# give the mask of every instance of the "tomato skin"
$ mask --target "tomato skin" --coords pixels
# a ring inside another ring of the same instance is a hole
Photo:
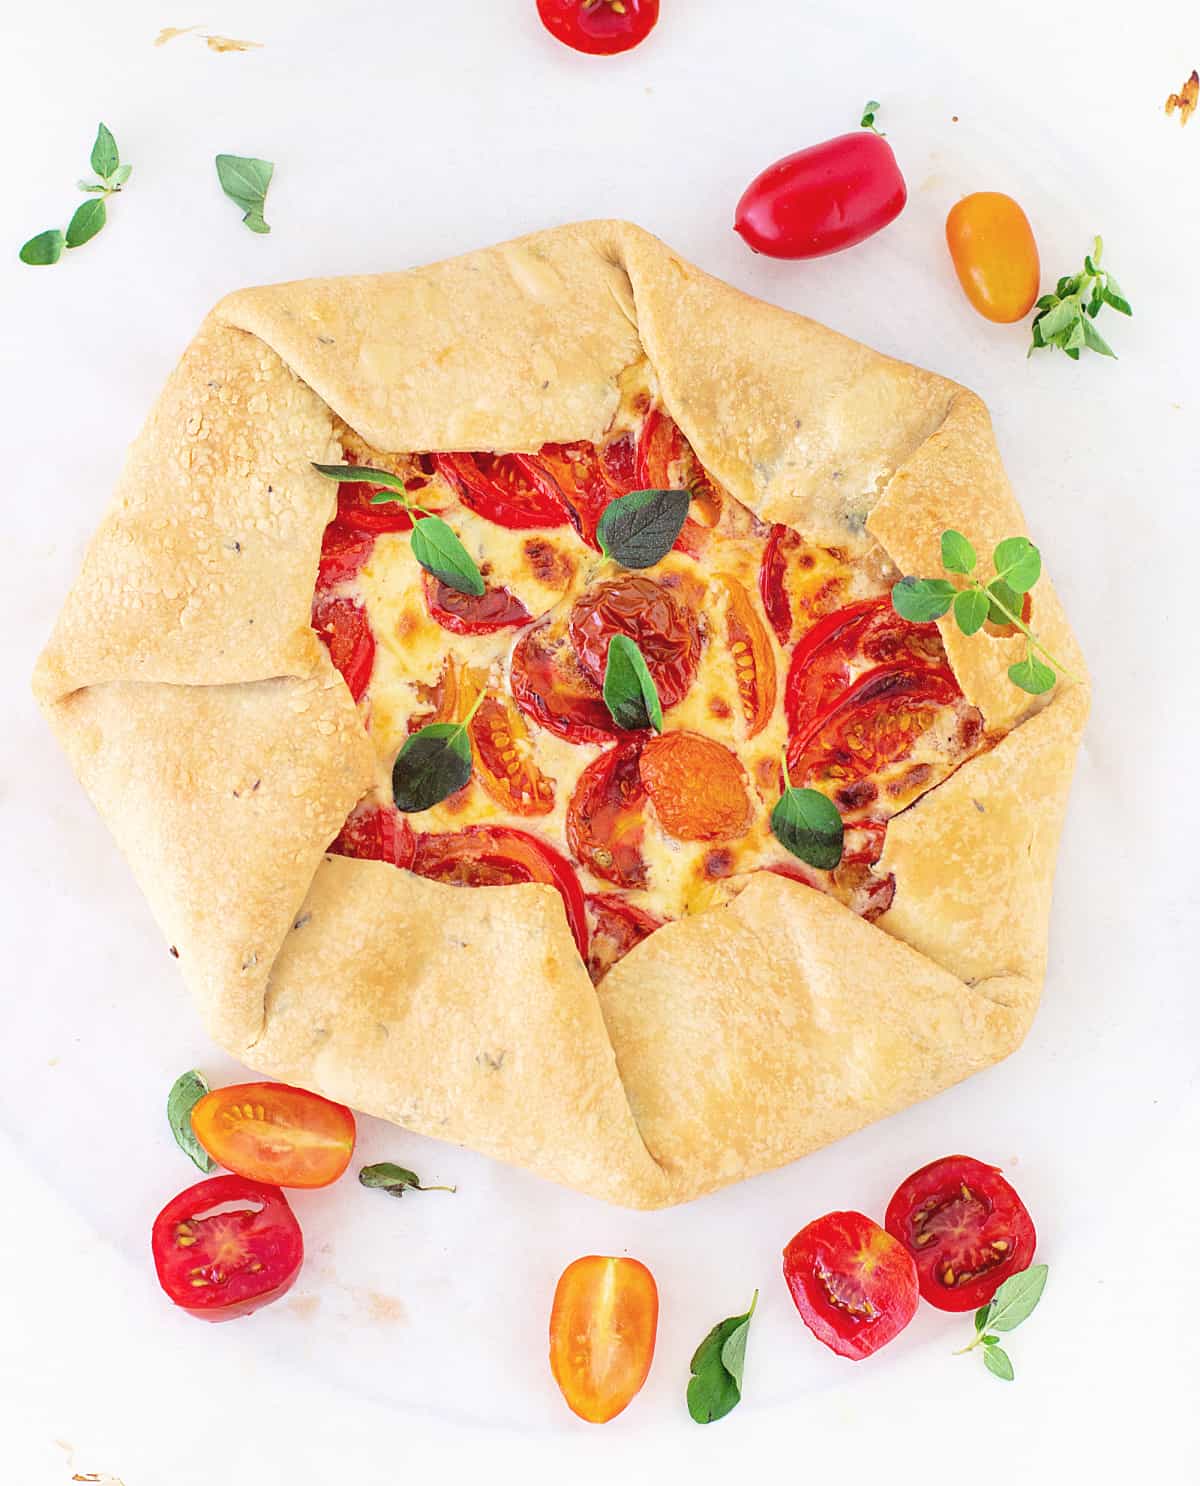
[[[614,634],[624,634],[635,641],[655,682],[663,709],[676,705],[687,693],[695,677],[700,658],[701,640],[698,618],[689,604],[665,585],[639,572],[631,572],[587,590],[574,603],[568,623],[568,632],[579,663],[598,688],[603,685],[609,644]]]
[[[550,814],[554,808],[554,781],[544,775],[530,753],[528,732],[521,715],[510,699],[501,693],[487,695],[469,725],[474,757],[474,772],[488,794],[504,807],[522,816]]]
[[[342,675],[356,704],[361,699],[369,683],[374,661],[375,643],[365,608],[353,598],[333,596],[318,590],[314,596],[311,621],[313,628],[328,650],[333,664]]]
[[[328,850],[329,854],[361,859],[383,861],[402,869],[411,868],[414,852],[414,834],[407,820],[394,806],[382,807],[371,804],[358,806],[348,819]]]
[[[598,982],[608,970],[639,943],[664,925],[664,920],[632,903],[617,891],[585,895],[590,928],[588,967],[593,982]]]
[[[730,840],[745,833],[750,823],[751,807],[743,768],[737,757],[722,744],[706,736],[686,731],[668,731],[649,740],[640,753],[639,768],[641,780],[664,830],[678,840]]]
[[[454,589],[432,574],[425,571],[422,575],[427,609],[432,619],[444,629],[457,634],[478,634],[493,633],[505,628],[519,627],[532,622],[532,616],[521,601],[506,588],[488,588],[482,596],[476,597]]]
[[[509,529],[551,528],[568,524],[570,517],[560,492],[550,476],[533,462],[517,455],[478,453],[440,453],[432,455],[434,466],[456,491],[464,505],[486,519]]]
[[[343,482],[339,485],[337,521],[344,527],[364,533],[374,535],[412,530],[412,518],[400,500],[391,500],[377,504],[372,501],[375,495],[389,493],[386,487],[360,482]],[[428,482],[415,479],[405,483],[421,489]]]
[[[567,635],[556,633],[547,621],[532,628],[520,638],[514,649],[510,669],[510,682],[513,695],[520,709],[541,726],[570,742],[608,742],[622,733],[615,725],[597,684],[580,667]]]
[[[374,534],[358,531],[335,518],[325,529],[319,562],[317,588],[333,587],[354,577],[371,555],[374,544]]]
[[[857,1362],[874,1353],[901,1332],[916,1312],[919,1294],[916,1266],[904,1245],[865,1215],[854,1211],[832,1212],[807,1224],[791,1240],[783,1251],[783,1275],[802,1319],[817,1338],[837,1354]]]
[[[760,566],[759,587],[764,610],[781,646],[785,647],[790,643],[793,621],[790,601],[786,586],[787,548],[799,545],[799,538],[792,528],[775,523],[771,529]]]
[[[638,769],[643,740],[639,736],[616,745],[590,762],[580,775],[568,807],[566,829],[568,843],[574,856],[597,876],[625,888],[646,887],[647,869],[641,848],[644,836],[646,792]]]
[[[352,1157],[356,1136],[355,1118],[349,1108],[310,1092],[279,1083],[253,1082],[215,1089],[198,1100],[191,1113],[192,1128],[201,1145],[216,1162],[243,1178],[280,1187],[317,1188],[329,1185],[343,1174]]]
[[[946,241],[959,282],[970,304],[983,317],[995,323],[1012,323],[1025,317],[1037,299],[1040,282],[1040,259],[1032,228],[1021,206],[1012,198],[1000,192],[977,192],[963,198],[951,209],[946,221]]]
[[[962,1155],[944,1157],[916,1171],[900,1185],[888,1205],[884,1226],[914,1257],[922,1297],[938,1309],[953,1312],[971,1311],[987,1303],[1005,1279],[1030,1265],[1038,1242],[1032,1218],[1021,1199],[997,1168]]]
[[[537,0],[538,13],[546,29],[558,40],[574,50],[591,55],[613,55],[632,49],[641,43],[655,26],[659,17],[660,0],[621,0],[619,5],[612,0]]]
[[[753,250],[775,258],[806,259],[833,253],[857,244],[890,224],[904,208],[907,198],[906,186],[888,141],[871,131],[860,129],[793,153],[772,164],[750,183],[736,207],[735,229]]]
[[[599,550],[596,529],[603,512],[613,500],[636,489],[636,446],[632,433],[625,433],[599,446],[583,441],[567,444],[547,444],[534,456],[514,455],[519,462],[538,468],[549,475],[559,489],[582,539],[595,550]]]
[[[589,1423],[605,1423],[618,1415],[631,1402],[646,1381],[653,1359],[658,1321],[658,1295],[655,1281],[646,1266],[633,1258],[589,1255],[576,1260],[565,1269],[556,1286],[549,1326],[549,1351],[551,1372],[570,1410]]]
[[[248,1180],[235,1174],[206,1179],[180,1192],[159,1213],[152,1226],[151,1250],[159,1283],[172,1303],[200,1319],[219,1321],[246,1315],[283,1295],[293,1284],[304,1258],[302,1233],[280,1188]],[[244,1204],[243,1211],[200,1217],[216,1206],[234,1202]]]

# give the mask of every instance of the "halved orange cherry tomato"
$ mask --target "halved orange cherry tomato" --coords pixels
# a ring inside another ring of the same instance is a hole
[[[901,1184],[888,1205],[884,1226],[914,1256],[922,1297],[939,1309],[955,1312],[973,1310],[989,1302],[1003,1280],[1029,1266],[1036,1248],[1036,1233],[1031,1216],[1017,1193],[996,1168],[965,1156],[948,1156],[919,1169]]]
[[[333,664],[342,675],[355,702],[360,700],[369,683],[374,661],[375,643],[366,610],[360,603],[348,597],[336,597],[318,590],[314,596],[311,621],[313,628],[328,649]]]
[[[473,746],[475,775],[491,797],[506,808],[520,815],[541,815],[554,810],[554,781],[541,772],[532,752],[528,731],[521,715],[510,699],[502,694],[491,693],[482,702],[471,721],[469,731]]]
[[[286,1187],[315,1188],[329,1185],[344,1173],[353,1152],[357,1132],[351,1109],[305,1090],[279,1083],[254,1082],[218,1088],[203,1096],[191,1110],[191,1124],[197,1139],[214,1160],[245,1179]]]
[[[296,1219],[280,1188],[230,1174],[204,1180],[182,1191],[163,1208],[153,1223],[151,1245],[158,1281],[173,1303],[198,1318],[215,1321],[243,1316],[280,1297],[292,1286],[304,1259],[303,1239]]]
[[[783,1250],[783,1275],[802,1319],[817,1338],[840,1356],[861,1361],[894,1338],[911,1321],[919,1303],[916,1265],[903,1245],[865,1215],[854,1211],[832,1212],[804,1226]]]
[[[597,757],[582,771],[568,807],[566,826],[568,844],[577,860],[598,876],[626,888],[645,887],[648,873],[641,849],[645,826],[645,790],[638,771],[641,738],[620,743]]]
[[[574,50],[591,55],[613,55],[633,48],[646,38],[658,20],[660,0],[537,0],[538,14],[550,34]]]
[[[518,627],[531,622],[532,616],[521,601],[506,588],[487,588],[481,597],[465,594],[451,587],[433,574],[426,572],[422,575],[427,608],[431,618],[442,627],[456,634],[479,634],[492,633],[505,628]]]
[[[617,891],[585,895],[590,930],[588,967],[592,980],[597,983],[608,970],[639,943],[665,924],[664,920],[635,905]]]
[[[411,868],[414,851],[414,834],[405,816],[392,806],[384,807],[372,804],[360,804],[347,820],[338,836],[328,849],[330,854],[360,859],[379,860],[403,869]]]
[[[592,1255],[578,1259],[566,1268],[556,1286],[549,1327],[550,1367],[570,1410],[587,1422],[604,1423],[615,1417],[631,1402],[646,1381],[653,1359],[658,1321],[658,1294],[654,1278],[644,1264],[630,1258]]]
[[[568,635],[548,619],[533,627],[520,638],[513,652],[510,670],[511,691],[519,707],[538,724],[570,742],[607,742],[620,734],[602,697],[600,687],[581,669]]]
[[[457,492],[464,505],[486,519],[509,529],[556,527],[568,524],[569,514],[560,491],[547,473],[519,455],[479,453],[439,453],[432,456],[434,465]]]
[[[684,598],[659,581],[636,571],[586,590],[573,605],[567,629],[580,665],[598,687],[603,684],[609,645],[614,634],[624,634],[635,641],[654,680],[663,709],[674,706],[686,695],[695,677],[702,649],[698,616]]]
[[[774,658],[767,633],[745,588],[733,577],[724,574],[720,580],[727,593],[726,622],[726,638],[733,661],[739,699],[749,738],[753,738],[765,727],[773,712],[776,698],[776,675]]]
[[[743,834],[750,824],[751,808],[743,767],[732,751],[713,739],[688,731],[670,731],[649,740],[642,749],[639,765],[640,777],[664,831],[680,840],[727,840]]]
[[[946,240],[957,276],[970,305],[981,315],[994,323],[1010,323],[1024,318],[1037,299],[1040,281],[1040,260],[1032,228],[1021,206],[1012,198],[1000,192],[975,192],[960,200],[951,210],[946,221]]]

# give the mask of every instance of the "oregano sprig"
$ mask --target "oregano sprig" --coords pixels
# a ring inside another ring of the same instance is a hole
[[[402,1197],[407,1190],[456,1192],[456,1185],[423,1185],[413,1171],[388,1161],[361,1167],[358,1180],[365,1188],[382,1190],[397,1198]]]
[[[953,609],[954,620],[963,634],[971,637],[989,620],[999,625],[1012,624],[1026,639],[1026,657],[1008,668],[1008,676],[1016,686],[1036,696],[1055,686],[1058,671],[1070,677],[1066,667],[1049,652],[1022,617],[1024,597],[1041,577],[1040,550],[1023,535],[1002,540],[993,551],[996,576],[987,583],[973,576],[978,561],[974,547],[962,533],[948,529],[941,534],[941,553],[944,570],[968,579],[967,586],[961,588],[949,579],[904,577],[892,587],[892,604],[898,614],[914,623],[932,622]]]
[[[784,791],[771,812],[770,823],[773,834],[790,853],[810,865],[823,870],[832,870],[839,865],[843,852],[844,828],[840,813],[828,797],[811,788],[800,788],[792,786],[785,747],[783,755]]]
[[[1042,348],[1059,348],[1074,360],[1078,360],[1082,349],[1087,348],[1101,355],[1116,359],[1114,352],[1095,327],[1095,319],[1105,304],[1127,317],[1132,315],[1132,309],[1111,272],[1100,268],[1103,245],[1101,237],[1095,236],[1092,253],[1085,256],[1083,271],[1059,278],[1055,292],[1037,299],[1037,312],[1032,323],[1032,340],[1027,354]]]
[[[107,223],[107,199],[120,192],[131,175],[132,166],[121,162],[114,136],[105,124],[100,122],[90,156],[90,165],[98,179],[77,181],[78,189],[91,197],[76,208],[65,231],[56,228],[37,234],[22,246],[19,253],[20,260],[31,266],[47,266],[58,262],[64,250],[80,247],[97,235]]]
[[[473,761],[468,729],[486,694],[482,688],[466,716],[459,722],[430,724],[410,736],[400,750],[393,766],[392,777],[393,792],[397,808],[404,813],[415,813],[431,808],[465,785],[471,777]]]
[[[713,1422],[727,1415],[741,1401],[745,1355],[750,1325],[757,1305],[758,1293],[756,1289],[748,1311],[718,1323],[705,1337],[691,1359],[687,1398],[689,1413],[694,1421],[701,1424]]]
[[[1042,1297],[1048,1276],[1048,1265],[1038,1263],[1010,1276],[997,1290],[988,1304],[978,1309],[974,1315],[975,1335],[972,1341],[954,1355],[962,1355],[982,1346],[985,1366],[995,1376],[1006,1381],[1014,1380],[1014,1369],[1006,1351],[1000,1346],[998,1334],[1014,1330],[1033,1312]]]

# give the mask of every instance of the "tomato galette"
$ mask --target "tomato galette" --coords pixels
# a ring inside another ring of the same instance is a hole
[[[219,1042],[256,1069],[620,1203],[664,1206],[781,1163],[987,1066],[1020,1042],[1041,991],[1052,866],[1088,689],[1068,676],[1035,698],[1007,678],[1024,642],[1013,625],[910,621],[895,610],[892,585],[935,567],[943,530],[962,532],[981,553],[1023,529],[980,402],[969,392],[720,285],[626,223],[566,227],[405,275],[289,284],[232,295],[208,319],[152,413],[39,667],[35,687],[78,772],[137,871]],[[1038,585],[1031,619],[1078,678],[1083,664],[1052,590]]]

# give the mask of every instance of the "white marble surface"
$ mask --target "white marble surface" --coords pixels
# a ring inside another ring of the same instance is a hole
[[[1008,0],[999,26],[981,5],[669,0],[653,41],[624,60],[588,63],[547,40],[528,0],[217,3],[203,17],[136,0],[10,13],[0,63],[7,158],[2,217],[3,389],[9,435],[0,797],[5,994],[0,1048],[0,1477],[23,1486],[56,1486],[76,1472],[111,1472],[128,1486],[410,1480],[415,1472],[591,1481],[743,1472],[774,1481],[878,1467],[892,1482],[943,1477],[1183,1481],[1196,1441],[1197,1346],[1192,1338],[1199,1134],[1194,770],[1198,687],[1194,553],[1200,532],[1197,264],[1200,260],[1200,119],[1182,131],[1161,103],[1200,60],[1200,18],[1184,0],[1128,6]],[[29,701],[26,679],[132,438],[164,377],[209,304],[243,282],[404,267],[574,217],[633,217],[729,281],[966,382],[988,399],[1015,486],[1092,663],[1097,692],[1062,849],[1045,1004],[1024,1048],[1004,1065],[804,1162],[673,1213],[628,1215],[368,1120],[361,1146],[461,1188],[390,1204],[350,1186],[295,1199],[312,1257],[290,1300],[234,1326],[203,1328],[165,1306],[148,1264],[149,1221],[192,1171],[172,1147],[160,1111],[172,1076],[197,1063],[216,1080],[236,1071],[207,1044],[145,905]],[[1040,1312],[1011,1342],[1019,1380],[1007,1388],[952,1352],[966,1326],[926,1309],[887,1352],[857,1368],[820,1349],[799,1324],[778,1276],[778,1249],[799,1225],[833,1206],[880,1212],[899,1177],[953,1148],[1002,1162],[1034,1211],[1052,1280]],[[944,212],[963,191],[1009,189],[1034,220],[1048,277],[1073,269],[1097,229],[1138,314],[1111,327],[1118,363],[1024,357],[1025,331],[987,326],[959,296],[941,240]],[[852,126],[866,96],[878,97],[912,192],[899,223],[861,249],[803,266],[754,259],[729,229],[740,188],[774,156]],[[579,1252],[627,1250],[651,1264],[663,1295],[658,1358],[645,1392],[616,1424],[591,1434],[564,1411],[544,1366],[545,1317],[557,1272]],[[67,214],[98,116],[110,123],[135,174],[101,238],[56,268],[34,272],[15,261],[18,243]],[[741,1307],[762,1286],[740,1411],[704,1432],[683,1411],[688,1356],[710,1323]],[[267,238],[246,234],[212,177],[216,150],[275,159]],[[187,37],[154,51],[158,28],[196,20],[265,48],[219,57]]]

